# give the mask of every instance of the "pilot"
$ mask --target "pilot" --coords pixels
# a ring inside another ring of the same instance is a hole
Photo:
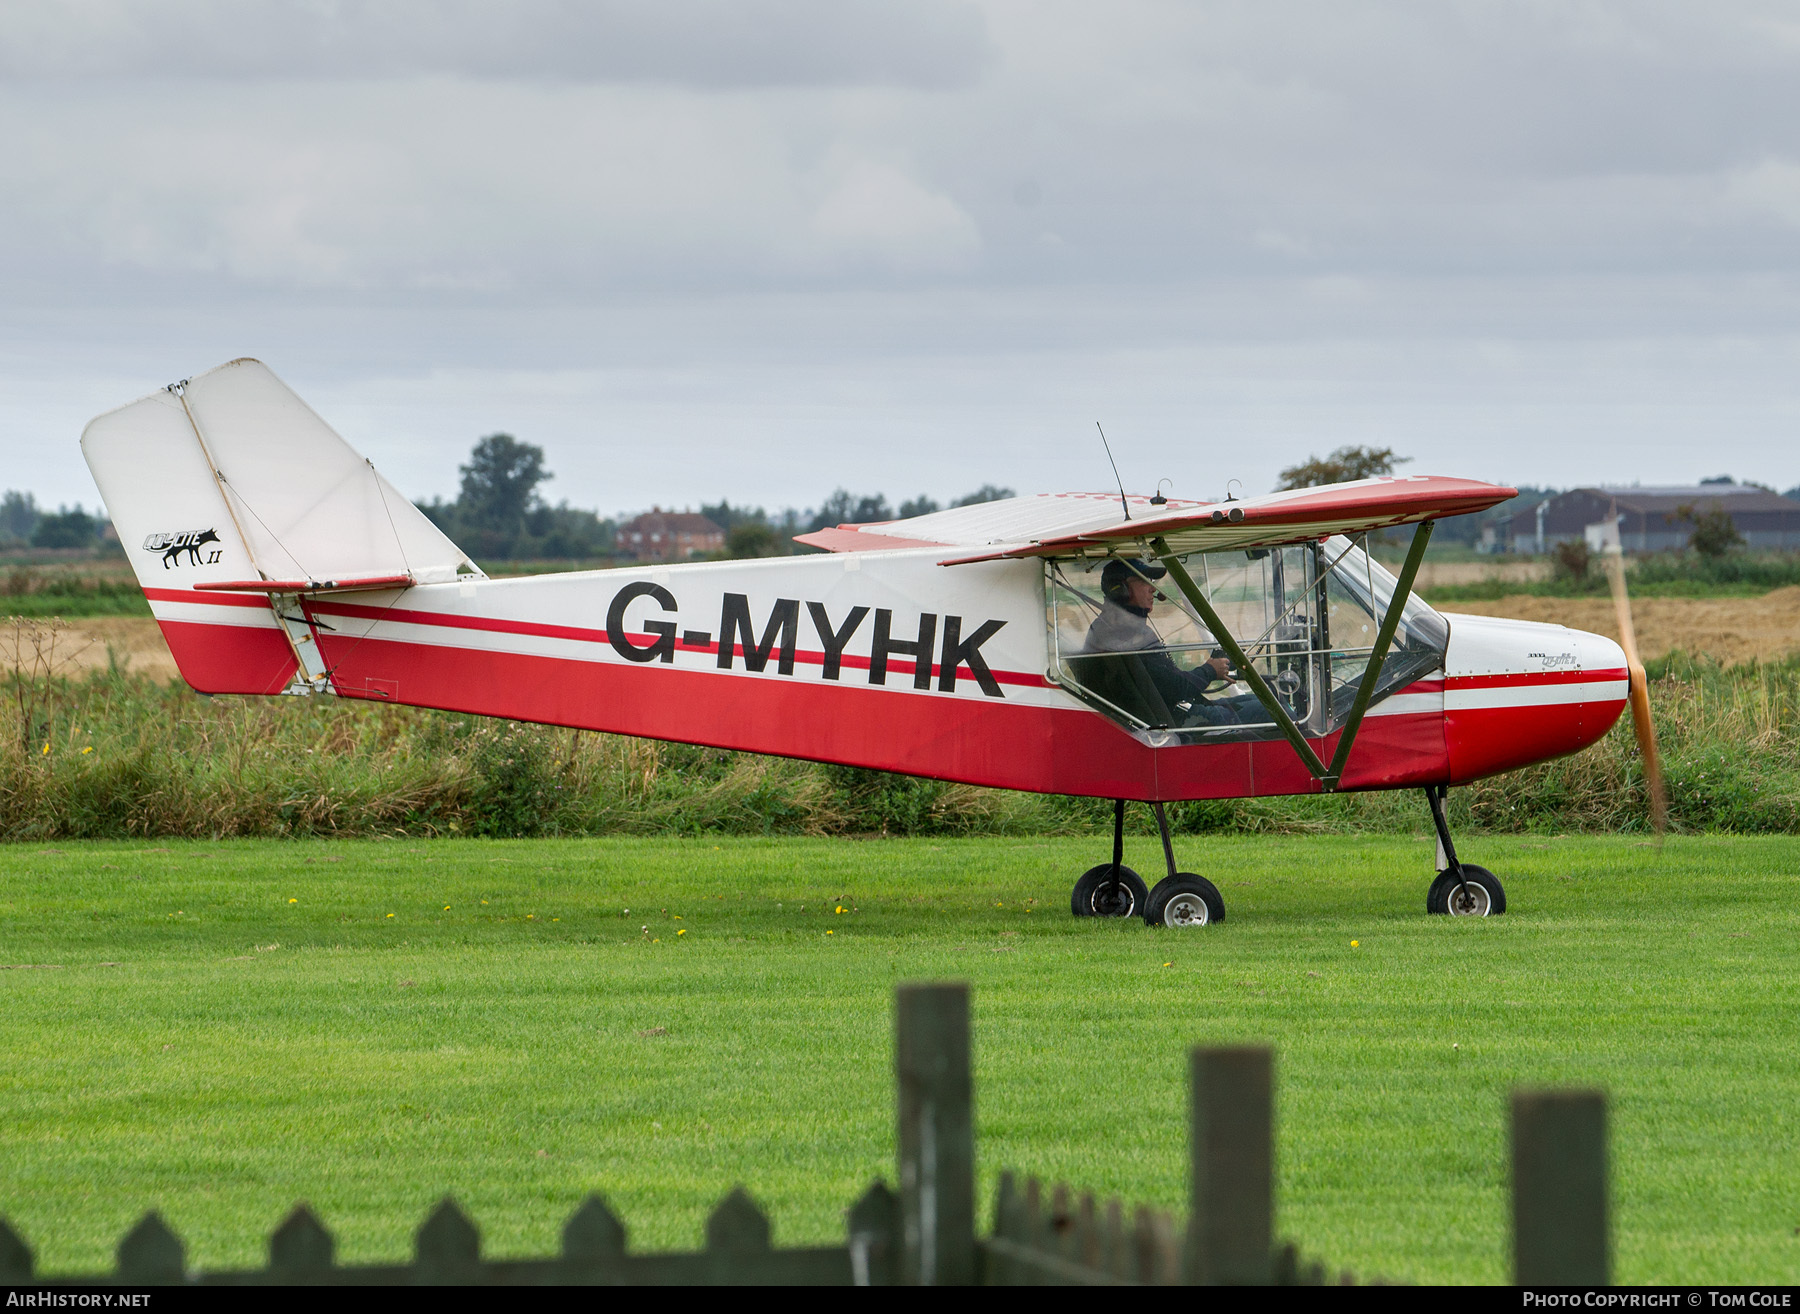
[[[1158,596],[1152,581],[1165,577],[1166,568],[1154,562],[1113,559],[1102,569],[1101,582],[1104,604],[1090,626],[1085,645],[1085,653],[1141,653],[1144,670],[1163,700],[1188,725],[1231,725],[1262,719],[1254,714],[1259,705],[1253,694],[1209,702],[1202,694],[1214,681],[1230,679],[1230,661],[1219,653],[1189,673],[1177,666],[1167,651],[1167,645],[1148,619]]]

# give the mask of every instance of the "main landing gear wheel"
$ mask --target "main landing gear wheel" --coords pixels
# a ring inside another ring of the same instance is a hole
[[[1463,863],[1459,874],[1453,869],[1440,873],[1430,887],[1427,900],[1427,913],[1457,916],[1485,916],[1503,914],[1506,909],[1506,898],[1502,885],[1492,872],[1480,866]]]
[[[1199,928],[1225,919],[1225,907],[1219,891],[1210,881],[1191,873],[1178,873],[1164,879],[1151,891],[1145,911],[1145,920],[1149,925],[1173,928]]]
[[[1074,916],[1127,917],[1143,914],[1150,891],[1142,878],[1130,868],[1119,865],[1117,881],[1113,880],[1114,865],[1109,863],[1093,867],[1079,878],[1072,893],[1071,908]]]

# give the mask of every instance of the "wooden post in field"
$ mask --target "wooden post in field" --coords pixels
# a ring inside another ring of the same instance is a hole
[[[1594,1090],[1514,1091],[1512,1098],[1512,1189],[1514,1236],[1514,1283],[1523,1286],[1603,1286],[1610,1282],[1605,1096]]]
[[[976,1280],[974,1187],[973,1096],[970,1050],[969,990],[965,983],[901,985],[896,996],[899,1166],[903,1248],[902,1283],[920,1285],[969,1285]]]
[[[1273,1232],[1273,1053],[1266,1047],[1196,1048],[1191,1053],[1191,1209],[1187,1242],[1187,1282],[1208,1285],[1265,1285],[1270,1282]]]

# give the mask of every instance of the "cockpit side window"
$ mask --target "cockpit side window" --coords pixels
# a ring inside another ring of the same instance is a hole
[[[1153,563],[1110,557],[1051,559],[1046,564],[1046,599],[1055,677],[1067,690],[1155,745],[1280,738],[1280,729],[1199,617]],[[1354,700],[1382,614],[1396,587],[1395,579],[1346,539],[1261,550],[1195,554],[1181,560],[1288,714],[1309,737],[1323,736],[1339,726]],[[1449,628],[1430,608],[1412,598],[1379,677],[1376,699],[1404,686],[1441,663]]]

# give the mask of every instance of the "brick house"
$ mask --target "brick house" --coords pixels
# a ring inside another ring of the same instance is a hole
[[[654,506],[652,511],[638,516],[618,530],[616,543],[640,561],[677,561],[701,557],[724,550],[725,532],[707,517],[695,513],[666,511]]]

